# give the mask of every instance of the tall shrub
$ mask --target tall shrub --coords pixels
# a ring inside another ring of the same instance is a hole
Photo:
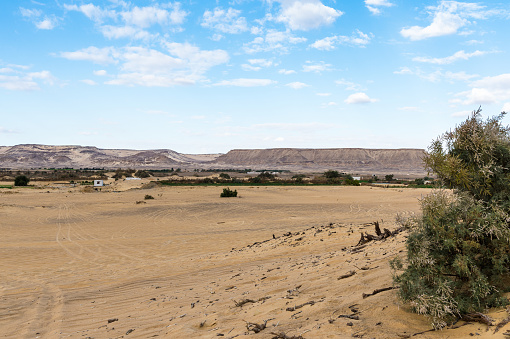
[[[510,129],[501,124],[505,113],[482,121],[479,108],[468,119],[451,131],[445,133],[432,142],[424,159],[427,167],[441,179],[444,186],[453,190],[438,190],[421,200],[422,217],[416,219],[407,242],[407,258],[404,262],[397,258],[391,264],[394,271],[394,280],[400,286],[399,294],[403,301],[408,302],[416,312],[429,315],[435,328],[442,328],[451,320],[473,312],[483,312],[486,308],[508,304],[508,300],[501,295],[508,289],[504,279],[508,278],[510,259]]]

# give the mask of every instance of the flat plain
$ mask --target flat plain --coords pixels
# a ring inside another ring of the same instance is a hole
[[[431,191],[427,189],[407,189],[375,187],[315,186],[237,186],[238,198],[220,198],[221,187],[174,186],[140,189],[145,180],[133,182],[114,182],[98,191],[47,183],[37,188],[0,189],[0,337],[9,338],[290,338],[343,338],[348,337],[383,338],[411,337],[432,338],[480,336],[503,337],[504,328],[495,334],[484,325],[459,322],[455,328],[432,332],[428,318],[413,313],[397,299],[395,289],[366,296],[377,290],[393,286],[388,261],[398,255],[405,256],[405,231],[382,241],[373,241],[356,251],[361,232],[374,233],[373,221],[379,221],[382,227],[394,230],[396,213],[408,215],[419,212],[419,199]],[[506,318],[506,310],[494,310],[490,315],[496,320]],[[155,199],[145,200],[147,193]]]

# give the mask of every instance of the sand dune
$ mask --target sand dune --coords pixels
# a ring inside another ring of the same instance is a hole
[[[466,337],[470,335],[493,336],[494,326],[487,333],[485,324],[470,324],[437,332],[424,332],[431,328],[426,318],[412,313],[396,299],[394,289],[363,298],[375,290],[392,286],[388,260],[404,252],[405,232],[355,251],[361,232],[373,232],[372,221],[379,220],[382,226],[393,231],[395,213],[419,212],[418,198],[430,191],[423,189],[394,189],[357,187],[238,187],[240,198],[219,199],[220,187],[169,187],[139,190],[132,183],[118,182],[114,191],[83,193],[79,187],[0,189],[0,335],[5,338],[241,338],[254,336],[258,338],[288,337],[319,338],[343,338],[347,337],[382,338],[408,337],[419,332],[421,338]],[[505,310],[496,310],[490,314],[497,320],[507,317]],[[151,194],[155,200],[143,200],[145,194]],[[338,280],[343,275],[353,271],[354,275]],[[502,337],[509,324],[496,334]]]

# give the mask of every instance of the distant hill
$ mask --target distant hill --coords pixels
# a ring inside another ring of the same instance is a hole
[[[213,163],[229,166],[246,166],[254,168],[282,168],[294,170],[321,170],[332,169],[356,173],[399,173],[420,174],[425,173],[423,160],[424,150],[420,149],[373,149],[351,148],[323,149],[311,149],[277,148],[278,149],[233,150],[217,158]]]
[[[0,147],[0,168],[116,168],[144,168],[158,169],[189,165],[190,166],[213,160],[219,155],[192,155],[188,156],[171,150],[137,150],[115,149],[103,149],[87,146],[52,146],[32,144],[24,144],[10,147]]]
[[[190,168],[237,168],[268,169],[284,169],[298,171],[322,171],[330,169],[353,173],[388,173],[425,174],[422,158],[425,150],[417,149],[366,149],[358,148],[312,149],[282,148],[272,149],[238,149],[232,150],[225,154],[206,154],[200,155],[182,154],[169,149],[147,150],[105,149],[88,146],[54,146],[31,144],[20,145],[0,147],[0,168],[26,169],[31,168],[105,168],[109,169],[124,168],[130,168],[161,169],[175,167]]]

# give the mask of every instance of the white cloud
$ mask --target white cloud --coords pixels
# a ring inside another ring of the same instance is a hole
[[[353,82],[348,81],[344,79],[339,79],[341,80],[337,80],[334,82],[338,85],[345,86],[345,89],[348,90],[359,91],[363,90],[363,87],[360,85]]]
[[[108,47],[102,48],[98,48],[94,46],[91,46],[77,51],[71,52],[60,52],[60,56],[66,59],[72,60],[76,60],[91,61],[97,64],[107,64],[116,63],[115,56],[116,52],[114,48]]]
[[[485,55],[490,52],[477,50],[471,53],[467,53],[463,50],[457,52],[450,56],[442,58],[435,58],[417,57],[413,58],[413,61],[443,65],[446,64],[450,64],[458,60],[467,60],[472,57]]]
[[[93,71],[93,74],[97,76],[103,76],[107,75],[107,71],[105,70],[95,70],[97,71]]]
[[[341,11],[324,5],[319,0],[304,0],[300,1],[284,0],[280,0],[282,8],[281,12],[277,19],[277,21],[285,23],[291,30],[308,30],[317,28],[324,25],[332,24],[337,18],[343,14]]]
[[[55,83],[56,79],[49,71],[31,72],[27,72],[27,66],[10,65],[13,67],[0,69],[0,88],[17,91],[25,91],[40,90],[40,83],[51,85]]]
[[[305,87],[306,87],[310,86],[306,84],[301,82],[294,82],[284,85],[287,86],[294,89],[301,89]]]
[[[225,86],[246,87],[253,87],[268,86],[276,83],[277,82],[269,79],[254,79],[240,78],[238,79],[228,80],[224,80],[219,82],[214,85],[217,86]]]
[[[417,107],[413,106],[404,106],[406,107],[402,107],[398,108],[399,110],[411,112],[416,112],[421,110]]]
[[[372,103],[378,101],[377,99],[373,99],[369,97],[366,93],[360,92],[359,93],[355,93],[349,96],[344,102],[348,104],[359,104]]]
[[[28,73],[28,76],[33,79],[39,79],[46,83],[47,84],[53,85],[56,79],[49,71],[42,71],[40,72],[34,72]]]
[[[73,60],[85,60],[101,64],[112,63],[119,64],[120,73],[116,75],[111,75],[112,79],[105,84],[135,86],[133,85],[166,87],[176,85],[188,85],[204,80],[204,75],[211,67],[228,62],[229,56],[227,52],[222,50],[204,50],[187,43],[167,43],[163,44],[167,51],[160,51],[144,47],[130,47],[118,48],[108,47],[100,49],[93,46],[76,52],[65,52],[59,53],[62,57]],[[106,75],[106,70],[94,71],[95,75],[102,76]]]
[[[187,12],[180,10],[180,3],[175,3],[172,7],[172,11],[152,6],[144,7],[135,7],[128,11],[124,11],[119,14],[127,25],[137,26],[143,28],[147,28],[155,24],[158,24],[162,26],[167,25],[179,25],[183,23],[186,16],[187,16]]]
[[[444,80],[451,82],[458,81],[467,81],[477,77],[480,75],[474,74],[468,74],[464,71],[458,72],[450,72],[452,71],[443,72],[439,70],[429,73],[424,72],[419,67],[413,70],[407,67],[403,67],[398,71],[394,71],[393,74],[406,75],[415,75],[422,79],[432,82],[438,82]]]
[[[316,93],[317,96],[326,97],[330,96],[332,94],[330,93]]]
[[[399,71],[395,71],[392,73],[397,74],[415,74],[410,68],[406,67],[401,67]]]
[[[213,12],[208,10],[204,12],[202,26],[208,28],[216,30],[225,33],[235,34],[247,31],[248,29],[246,18],[240,17],[241,11],[231,8],[224,10],[220,8],[215,8]]]
[[[454,34],[458,32],[459,29],[471,23],[470,19],[483,19],[495,13],[484,10],[485,6],[482,6],[476,3],[470,3],[444,0],[436,7],[430,6],[426,8],[433,17],[432,23],[428,26],[424,27],[419,26],[415,26],[404,28],[400,31],[401,35],[413,41],[426,39],[428,38]]]
[[[82,81],[80,82],[93,86],[98,84],[94,81],[90,79],[83,79],[85,80],[80,80]]]
[[[507,102],[503,105],[502,112],[509,112],[510,114],[510,102]]]
[[[326,108],[335,106],[339,105],[335,102],[331,101],[331,102],[321,104],[321,108]]]
[[[445,79],[450,80],[467,81],[480,76],[476,74],[467,74],[467,73],[463,71],[459,72],[452,72],[448,71],[443,75]]]
[[[471,90],[462,92],[457,94],[458,97],[463,97],[462,103],[468,105],[476,105],[503,102],[510,100],[510,73],[506,73],[497,76],[487,77],[475,81],[470,84]]]
[[[273,61],[265,59],[249,59],[248,62],[253,65],[259,65],[262,67],[269,67],[273,65]]]
[[[52,18],[46,18],[43,20],[35,23],[35,24],[38,29],[50,30],[54,28],[55,27],[57,23],[56,19]]]
[[[243,70],[248,71],[258,71],[262,69],[262,67],[250,65],[251,64],[242,64],[241,66]]]
[[[309,46],[321,50],[331,50],[335,49],[337,45],[341,44],[362,47],[366,46],[371,40],[374,34],[366,34],[358,30],[350,36],[342,36],[338,35],[324,38],[316,41]]]
[[[315,63],[315,64],[309,61],[307,61],[307,64],[303,65],[303,71],[306,72],[314,72],[319,73],[325,71],[329,71],[331,66],[333,66],[331,64],[327,64],[323,62],[317,63]]]
[[[283,53],[287,53],[289,49],[290,45],[294,45],[299,43],[306,42],[307,39],[302,37],[295,37],[291,32],[285,31],[267,30],[265,37],[257,37],[252,41],[243,45],[244,51],[249,54],[258,52],[279,51]]]
[[[42,15],[44,13],[40,10],[34,9],[28,9],[21,7],[19,8],[20,12],[23,17],[30,18],[36,18]]]
[[[90,3],[91,4],[79,5],[81,6],[64,4],[64,8],[69,11],[78,11],[82,13],[90,19],[97,23],[102,23],[106,18],[114,19],[118,17],[118,13],[116,11],[112,10],[103,9]]]
[[[188,14],[186,11],[181,10],[179,3],[170,3],[163,5],[140,7],[123,2],[119,2],[116,4],[121,6],[121,9],[104,8],[91,4],[79,5],[64,5],[64,8],[69,11],[77,11],[82,13],[97,24],[100,32],[107,38],[122,38],[145,39],[151,37],[157,36],[157,34],[151,34],[145,31],[154,25],[159,25],[166,29],[183,24]],[[108,21],[112,22],[109,25],[104,23]]]
[[[281,69],[277,72],[280,74],[288,75],[293,74],[294,74],[297,72],[294,70]]]
[[[137,27],[127,26],[121,26],[103,25],[100,29],[103,35],[107,38],[111,39],[130,38],[139,40],[142,39],[147,39],[156,35],[152,35],[146,31]]]
[[[35,25],[37,29],[50,30],[56,27],[58,23],[58,19],[54,16],[45,16],[41,21],[40,19],[43,15],[43,11],[36,9],[28,9],[21,7],[19,7],[22,16],[30,20]]]
[[[243,64],[242,67],[244,70],[257,71],[261,70],[263,67],[265,68],[269,67],[273,65],[273,63],[271,60],[263,59],[250,59],[248,60],[249,64]]]
[[[0,134],[13,134],[17,133],[16,131],[2,127],[1,125],[0,128]]]
[[[390,7],[394,5],[394,4],[386,0],[365,0],[365,5],[370,12],[374,15],[378,15],[382,12],[381,11],[379,7]]]
[[[483,44],[484,42],[485,41],[477,40],[468,40],[470,41],[466,41],[464,44],[468,45],[472,45]]]

